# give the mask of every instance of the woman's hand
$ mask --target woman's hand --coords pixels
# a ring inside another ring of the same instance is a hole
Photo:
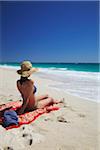
[[[36,72],[40,70],[37,68],[33,68],[34,72]]]

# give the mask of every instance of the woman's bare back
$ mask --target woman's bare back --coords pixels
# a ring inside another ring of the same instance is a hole
[[[27,102],[27,104],[25,109],[27,109],[27,108],[30,109],[34,108],[35,102],[35,98],[33,93],[34,89],[33,90],[34,86],[34,82],[33,81],[28,79],[29,80],[27,80],[21,84],[19,79],[17,82],[17,87],[22,96],[23,100],[23,104],[24,106]]]

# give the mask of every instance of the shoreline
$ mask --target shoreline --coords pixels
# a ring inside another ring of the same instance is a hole
[[[100,139],[100,122],[98,114],[99,114],[99,110],[98,108],[100,105],[97,103],[90,101],[84,100],[84,98],[77,97],[61,91],[58,92],[58,91],[54,89],[49,86],[57,83],[56,81],[52,81],[48,79],[40,78],[38,74],[34,74],[30,77],[33,79],[38,90],[36,94],[36,96],[44,94],[48,94],[52,97],[56,99],[60,99],[64,98],[65,102],[65,107],[61,106],[61,107],[58,111],[54,111],[47,114],[44,114],[30,124],[26,125],[23,125],[19,128],[6,131],[1,125],[0,128],[0,137],[1,149],[7,147],[7,146],[11,147],[15,150],[28,150],[26,149],[34,150],[32,149],[39,150],[59,150],[57,149],[66,150],[81,150],[79,149],[84,150],[89,149],[87,150],[92,150],[96,149],[99,150],[99,144],[98,140]],[[0,88],[0,104],[6,103],[10,101],[11,100],[15,101],[22,98],[21,97],[16,86],[16,80],[20,79],[18,74],[17,74],[15,70],[5,69],[1,69],[0,67],[0,83],[1,81]],[[31,136],[33,142],[31,146],[29,144],[29,140]],[[60,122],[58,118],[63,118],[65,121]],[[27,136],[23,138],[23,134],[27,134]],[[23,131],[23,127],[25,128]]]

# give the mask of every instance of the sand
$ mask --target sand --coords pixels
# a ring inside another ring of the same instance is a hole
[[[38,89],[36,96],[44,94],[48,94],[53,97],[57,99],[61,99],[64,98],[65,100],[65,104],[61,104],[59,110],[50,112],[50,113],[42,115],[29,125],[23,125],[19,128],[16,129],[6,130],[0,125],[0,150],[8,150],[6,149],[15,150],[69,150],[99,150],[100,148],[100,121],[99,116],[100,112],[100,105],[97,103],[90,101],[85,100],[84,98],[80,98],[72,95],[68,93],[63,92],[59,90],[53,89],[50,86],[56,83],[56,82],[39,77],[39,73],[35,73],[31,77],[34,81]],[[16,70],[4,68],[0,68],[0,104],[2,104],[6,103],[10,101],[15,101],[21,99],[21,97],[17,89],[16,84],[16,80],[19,79],[19,75],[16,74]]]

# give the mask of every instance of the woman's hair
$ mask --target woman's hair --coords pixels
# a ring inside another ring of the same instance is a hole
[[[29,79],[27,78],[29,77],[22,77],[21,75],[20,83],[22,86],[23,82],[24,82]]]

